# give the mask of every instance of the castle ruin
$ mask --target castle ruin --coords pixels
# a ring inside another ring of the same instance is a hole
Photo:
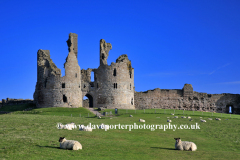
[[[61,77],[61,70],[55,65],[51,59],[49,50],[38,50],[37,55],[37,81],[34,96],[34,100],[37,107],[81,107],[85,105],[96,108],[102,107],[105,108],[133,109],[161,108],[164,109],[179,109],[186,110],[207,111],[225,113],[229,113],[229,107],[231,107],[233,113],[240,113],[240,94],[211,94],[195,92],[191,84],[185,84],[182,89],[171,90],[158,88],[144,92],[136,92],[134,84],[134,70],[132,67],[131,62],[126,54],[124,54],[118,57],[115,63],[113,61],[110,66],[107,63],[109,52],[112,48],[111,44],[102,39],[100,41],[100,52],[99,56],[100,62],[100,66],[97,68],[80,69],[77,58],[78,54],[77,34],[73,33],[70,33],[67,42],[69,53],[64,64],[65,72],[65,76]],[[94,72],[94,81],[91,81],[91,72]],[[88,101],[83,101],[84,96],[88,97]]]
[[[34,97],[37,107],[83,107],[83,97],[85,96],[89,98],[89,106],[92,107],[117,108],[122,109],[135,109],[134,100],[134,70],[131,65],[131,63],[126,54],[120,56],[115,63],[112,62],[110,66],[107,63],[107,59],[109,55],[109,51],[113,48],[110,43],[106,43],[102,38],[100,41],[100,66],[96,69],[80,70],[77,58],[78,53],[77,48],[77,34],[70,33],[67,41],[69,53],[64,64],[65,72],[65,76],[61,77],[61,70],[57,68],[51,59],[49,50],[38,50],[37,55],[37,82]],[[91,81],[91,72],[94,71],[94,82]]]

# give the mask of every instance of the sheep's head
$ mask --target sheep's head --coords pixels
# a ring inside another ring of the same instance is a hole
[[[181,142],[180,138],[173,138],[176,140],[176,144],[177,143]]]
[[[62,141],[66,138],[64,137],[60,137],[59,140],[59,142],[64,142]]]

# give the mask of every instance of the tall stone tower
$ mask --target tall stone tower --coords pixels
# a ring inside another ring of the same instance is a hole
[[[95,99],[95,104],[99,107],[111,108],[128,109],[135,109],[134,102],[134,89],[135,91],[134,82],[134,70],[131,65],[131,62],[126,54],[120,56],[116,61],[116,63],[112,62],[110,66],[107,64],[108,52],[112,49],[112,45],[110,43],[106,43],[105,40],[101,39],[100,42],[100,65],[97,70],[96,68],[94,71],[94,75]]]
[[[67,57],[64,65],[65,71],[65,76],[61,77],[61,70],[55,65],[50,57],[50,53],[49,50],[39,50],[37,54],[37,82],[35,91],[34,96],[34,101],[36,102],[36,106],[40,108],[49,107],[82,107],[82,102],[81,79],[81,72],[79,64],[78,66],[77,53],[77,35],[73,33],[69,33],[69,38],[67,42],[69,49],[69,53]]]

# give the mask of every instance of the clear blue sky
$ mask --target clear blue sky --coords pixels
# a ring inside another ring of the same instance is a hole
[[[101,1],[93,0],[90,1],[82,0],[57,1],[45,0],[38,1],[0,0],[0,99],[11,98],[15,98],[32,99],[37,79],[37,53],[38,49],[50,50],[51,58],[64,75],[64,70],[63,65],[68,54],[68,49],[66,41],[70,32],[78,34],[78,61],[81,69],[96,68],[99,66],[99,43],[100,39],[104,39],[112,44],[112,49],[109,53],[108,64],[115,61],[121,54],[127,54],[135,71],[135,91],[144,91],[157,88],[164,89],[182,89],[185,83],[189,83],[193,85],[194,91],[214,94],[217,93],[229,93],[240,94],[240,0],[153,0],[139,1],[124,0],[120,1],[108,0]]]

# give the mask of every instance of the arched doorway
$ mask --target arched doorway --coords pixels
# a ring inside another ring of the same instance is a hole
[[[227,105],[226,108],[226,113],[233,114],[234,113],[234,109],[233,105]]]
[[[93,98],[90,94],[86,94],[83,99],[83,106],[86,107],[93,108]]]

